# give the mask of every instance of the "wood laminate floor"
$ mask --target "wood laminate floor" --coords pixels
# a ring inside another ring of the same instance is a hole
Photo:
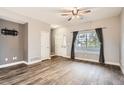
[[[108,65],[104,65],[97,63],[82,61],[77,60],[73,61],[65,58],[59,57],[54,57],[50,60],[48,60],[41,62],[28,66],[24,64],[22,64],[6,68],[0,69],[0,84],[35,84],[50,85],[54,84],[61,85],[77,85],[84,84],[82,85],[97,84],[105,84],[109,85],[116,84],[124,84],[124,77],[119,67],[117,66]]]

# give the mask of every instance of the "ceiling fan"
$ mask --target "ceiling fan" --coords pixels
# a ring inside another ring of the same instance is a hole
[[[63,10],[61,14],[61,16],[65,16],[69,17],[68,20],[69,21],[70,21],[75,18],[80,18],[80,17],[85,15],[91,12],[91,10],[89,9],[85,9],[74,7],[73,9],[69,10]]]

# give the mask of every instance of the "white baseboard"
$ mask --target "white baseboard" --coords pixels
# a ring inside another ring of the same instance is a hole
[[[28,62],[24,61],[20,61],[12,63],[11,63],[0,65],[0,68],[3,68],[16,65],[20,64],[24,63],[22,64],[30,65],[41,62],[43,60],[37,60],[35,61],[30,61]],[[52,59],[50,57],[47,59]]]
[[[96,62],[94,63],[99,63],[99,61],[97,60],[92,59],[88,59],[76,57],[75,59],[87,61]],[[120,66],[120,64],[119,63],[109,62],[111,61],[106,61],[105,64],[116,65],[116,66]],[[63,56],[63,57],[67,58],[71,58],[68,56]]]
[[[24,64],[29,65],[37,63],[43,61],[41,60],[35,60],[37,61],[28,62],[24,61],[20,61],[12,63],[0,65],[0,68],[3,68],[16,65],[24,63]],[[94,62],[99,63],[98,60],[89,59],[81,58],[76,57],[75,59],[81,60]],[[116,65],[121,67],[122,72],[124,73],[124,68],[120,66],[120,64],[119,63],[115,63],[107,61],[106,60],[106,64]],[[69,56],[68,56],[63,56],[61,57],[70,58]]]
[[[20,61],[16,62],[7,64],[0,65],[0,68],[3,68],[16,65],[24,63],[24,64],[28,64],[27,63],[26,61]]]
[[[12,63],[11,63],[0,65],[0,68],[3,68],[16,65],[20,64],[24,64],[29,65],[37,63],[43,61],[41,60],[35,60],[37,61],[28,62],[24,61],[20,61]]]
[[[108,61],[106,61],[106,65],[107,64],[113,65],[120,66],[119,62],[117,63],[112,62]]]
[[[28,65],[34,64],[42,61],[43,60],[37,60],[35,61],[27,62]]]
[[[98,63],[98,60],[91,59],[81,58],[76,57],[75,59],[81,60],[94,62]]]

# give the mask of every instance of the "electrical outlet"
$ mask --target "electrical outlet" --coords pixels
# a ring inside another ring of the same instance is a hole
[[[17,60],[17,56],[15,56],[14,55],[13,60]]]
[[[17,56],[15,56],[15,60],[17,60]]]
[[[8,60],[8,58],[5,58],[6,63]]]

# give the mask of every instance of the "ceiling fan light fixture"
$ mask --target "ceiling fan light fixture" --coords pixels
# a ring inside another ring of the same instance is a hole
[[[74,15],[77,15],[78,13],[78,9],[75,7],[72,11]]]
[[[80,18],[80,16],[78,15],[75,17]]]

